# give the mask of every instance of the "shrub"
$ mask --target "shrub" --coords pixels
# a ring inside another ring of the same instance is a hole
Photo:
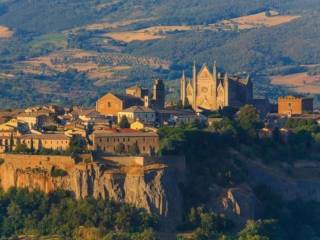
[[[57,168],[53,167],[51,171],[51,176],[54,177],[64,177],[68,175],[68,172],[62,169]]]

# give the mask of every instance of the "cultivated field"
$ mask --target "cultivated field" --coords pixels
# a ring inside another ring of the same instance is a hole
[[[291,22],[292,21],[299,18],[301,16],[292,16],[286,15],[282,16],[277,13],[278,12],[272,11],[271,12],[271,16],[267,16],[265,12],[257,13],[259,14],[250,15],[223,21],[222,23],[226,25],[233,25],[237,26],[239,30],[250,29],[260,27],[271,27]]]
[[[171,32],[180,31],[187,31],[192,30],[193,26],[182,25],[184,26],[179,26],[175,25],[177,26],[154,26],[147,28],[141,29],[137,31],[115,32],[109,33],[105,35],[115,40],[120,41],[126,42],[139,41],[144,41],[157,39],[161,39],[167,37],[164,35]]]
[[[166,34],[171,33],[177,31],[189,31],[193,30],[197,31],[210,30],[214,31],[221,30],[243,30],[262,27],[271,27],[283,24],[288,23],[300,17],[301,16],[292,16],[286,15],[282,16],[277,12],[271,11],[269,16],[267,16],[265,11],[260,13],[227,20],[205,26],[206,25],[187,26],[189,25],[161,26],[154,26],[133,31],[116,31],[108,33],[105,36],[109,37],[117,41],[127,42],[138,41],[145,41],[165,38]],[[143,19],[135,21],[130,21],[110,24],[106,23],[102,23],[88,26],[87,28],[88,30],[105,29],[117,29],[117,27],[128,25],[135,22],[143,22]]]
[[[320,94],[320,75],[309,76],[307,73],[296,73],[298,74],[294,74],[283,76],[274,76],[270,79],[272,79],[271,83],[274,85],[285,86],[298,93]]]
[[[13,34],[13,30],[12,32],[8,27],[2,26],[0,26],[0,39],[2,39],[11,38]]]

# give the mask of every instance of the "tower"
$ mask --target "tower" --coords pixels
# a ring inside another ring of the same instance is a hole
[[[183,74],[182,77],[180,81],[180,99],[183,107],[185,107],[186,103],[186,80],[185,73],[183,70]]]
[[[224,80],[224,90],[225,92],[224,97],[225,95],[224,107],[229,106],[229,80],[228,73],[225,73]]]
[[[163,109],[165,106],[165,87],[163,81],[158,79],[159,80],[155,80],[153,84],[153,92],[152,97],[153,107],[157,109]]]
[[[196,65],[194,61],[193,69],[193,73],[192,86],[193,91],[192,98],[193,96],[192,105],[193,110],[197,111],[197,105],[196,101],[197,97],[197,78]]]
[[[214,109],[217,109],[217,93],[218,81],[217,70],[216,61],[214,61],[213,69],[213,73],[211,74],[213,74],[212,79],[213,77],[213,86],[211,92],[212,90],[212,95],[214,99],[214,104],[213,104]]]

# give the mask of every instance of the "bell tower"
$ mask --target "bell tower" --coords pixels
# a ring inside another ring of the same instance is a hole
[[[185,107],[186,103],[186,80],[185,73],[183,70],[183,74],[182,77],[180,81],[180,99],[183,107]]]
[[[153,107],[157,109],[164,109],[165,107],[165,86],[162,80],[158,79],[159,80],[155,80],[153,84],[153,92],[152,97]]]

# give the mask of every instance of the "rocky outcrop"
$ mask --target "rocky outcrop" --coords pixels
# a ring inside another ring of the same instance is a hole
[[[225,211],[240,217],[246,220],[249,219],[254,219],[257,217],[258,213],[258,201],[250,188],[238,187],[236,188],[232,188],[228,189],[225,196],[222,200],[222,204]]]
[[[241,185],[236,187],[224,189],[216,186],[216,192],[215,196],[211,199],[209,207],[214,209],[215,212],[222,214],[232,221],[240,228],[245,224],[248,219],[257,219],[259,216],[261,211],[261,207],[259,202],[252,190],[249,186],[245,185]]]
[[[145,208],[146,210],[159,216],[160,222],[165,230],[169,230],[176,226],[181,220],[182,212],[181,208],[182,204],[181,196],[178,187],[178,181],[176,175],[175,170],[164,165],[146,169],[142,167],[136,167],[138,171],[129,172],[117,170],[107,170],[102,166],[97,163],[68,165],[67,171],[69,175],[62,177],[53,177],[51,173],[52,167],[57,167],[56,165],[52,165],[48,162],[32,166],[12,160],[6,160],[0,167],[0,172],[1,186],[5,191],[11,187],[26,187],[30,189],[38,189],[47,193],[59,189],[63,189],[73,192],[77,198],[81,198],[89,196],[111,199],[115,201],[129,203],[141,208]]]

